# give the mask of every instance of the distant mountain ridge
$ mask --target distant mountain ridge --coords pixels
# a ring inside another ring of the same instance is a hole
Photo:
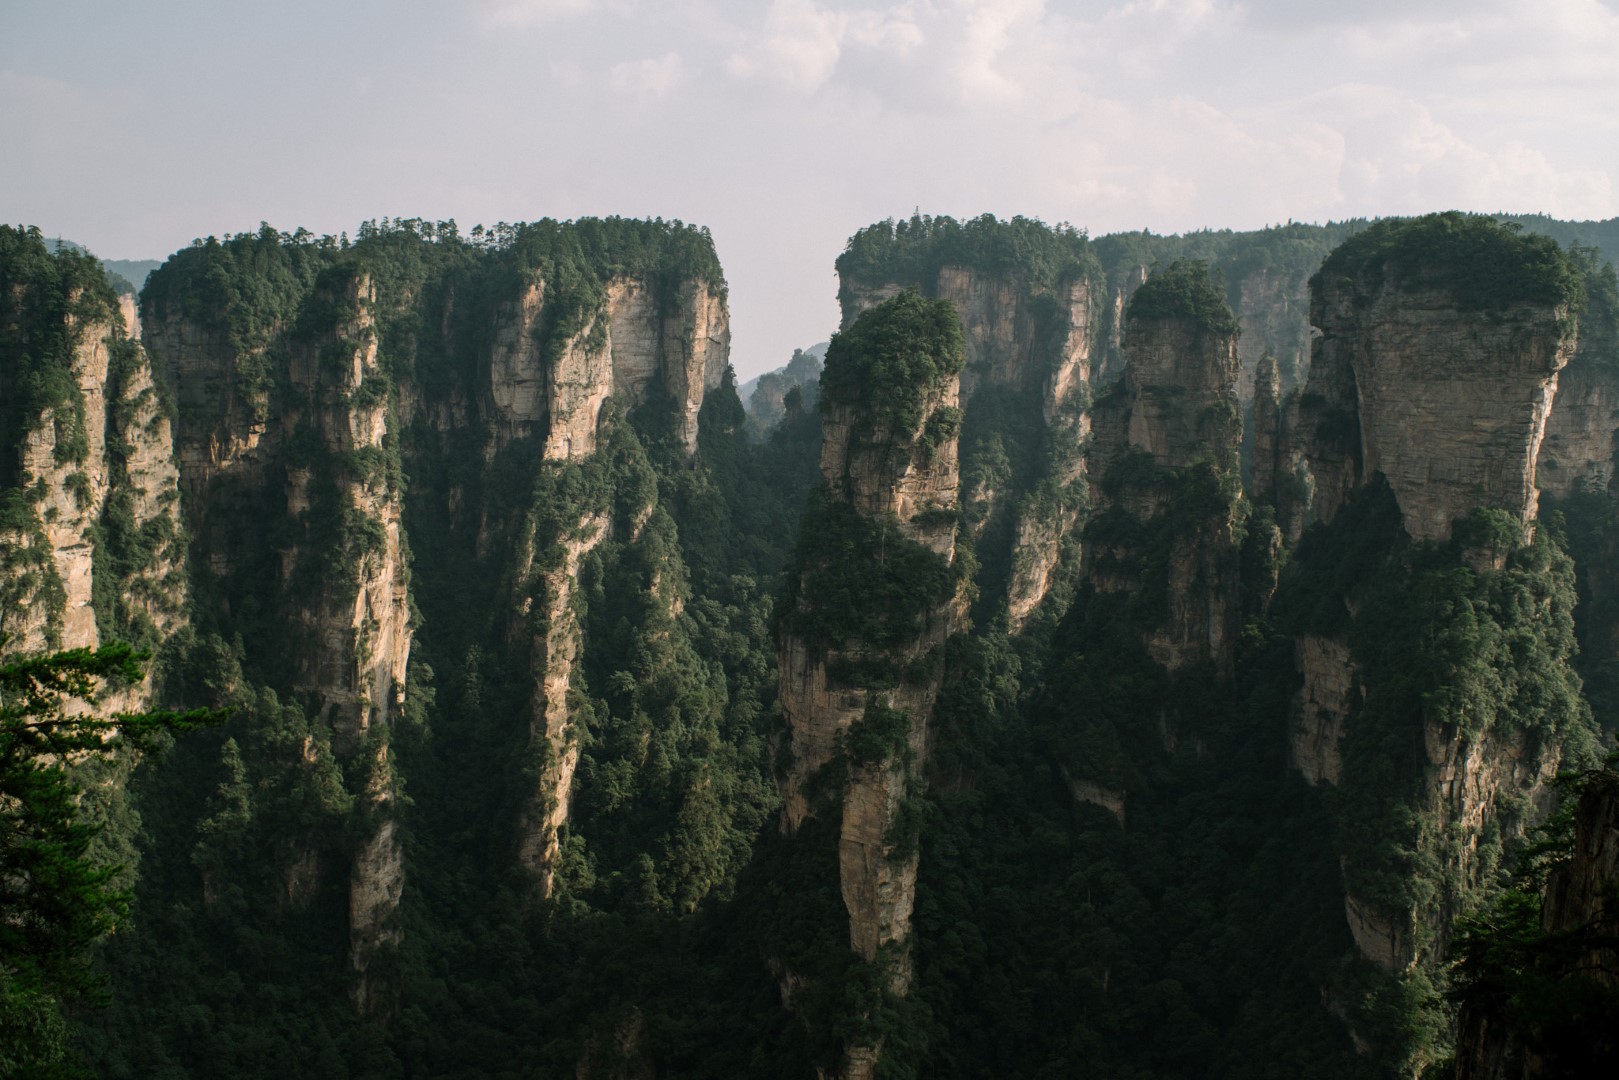
[[[120,294],[139,294],[148,275],[162,264],[162,259],[134,260],[100,259],[102,265],[107,272],[116,291]],[[45,240],[53,251],[63,248],[94,254],[85,245],[60,237],[53,237]]]

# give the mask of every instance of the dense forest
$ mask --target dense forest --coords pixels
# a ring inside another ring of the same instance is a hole
[[[350,239],[271,229],[193,243],[150,274],[133,309],[90,255],[0,227],[0,814],[10,836],[42,828],[12,809],[47,800],[69,905],[19,936],[52,880],[8,838],[0,920],[0,1068],[18,1075],[458,1077],[1537,1076],[1612,1065],[1616,973],[1596,851],[1611,822],[1619,631],[1614,473],[1619,377],[1619,283],[1592,239],[1566,223],[1440,214],[1419,219],[1100,239],[1027,219],[915,217],[857,231],[838,262],[843,322],[820,361],[801,353],[747,414],[730,371],[726,281],[710,236],[683,222],[581,219],[459,230],[453,222],[369,221]],[[76,654],[125,735],[45,749],[30,735],[61,703],[22,693],[58,649]]]

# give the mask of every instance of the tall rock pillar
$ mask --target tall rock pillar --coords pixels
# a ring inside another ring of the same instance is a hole
[[[933,704],[942,678],[944,642],[962,625],[966,591],[956,572],[958,398],[963,351],[960,323],[951,304],[906,292],[869,310],[832,341],[823,378],[823,488],[803,523],[798,574],[780,641],[781,700],[786,719],[782,829],[793,835],[813,817],[837,818],[839,887],[848,916],[849,946],[866,965],[875,965],[884,993],[904,997],[911,978],[909,942],[917,870],[916,819]],[[851,1078],[872,1077],[883,1050],[883,1039],[854,1037],[834,1075]]]

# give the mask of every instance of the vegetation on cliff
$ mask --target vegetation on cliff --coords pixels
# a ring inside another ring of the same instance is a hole
[[[1412,219],[1392,219],[1374,223],[1334,249],[1319,272],[1325,279],[1365,280],[1375,284],[1396,276],[1404,288],[1427,286],[1444,289],[1463,310],[1496,311],[1521,302],[1579,310],[1584,298],[1580,274],[1554,240],[1487,217],[1450,211]]]
[[[1132,297],[1126,312],[1126,323],[1141,320],[1172,320],[1189,322],[1199,333],[1234,335],[1241,329],[1222,291],[1212,277],[1206,261],[1195,259],[1177,259],[1166,267],[1154,270]]]
[[[819,384],[823,406],[857,407],[867,426],[906,441],[917,437],[925,402],[962,369],[965,359],[960,319],[949,301],[928,300],[913,291],[906,291],[863,314],[850,328],[832,337]]]
[[[1085,233],[1063,224],[1053,227],[1035,219],[1016,217],[1004,222],[988,214],[961,223],[950,217],[917,214],[906,220],[887,220],[862,229],[851,237],[835,266],[845,281],[877,285],[896,282],[929,288],[943,266],[969,266],[980,271],[1018,277],[1034,291],[1051,290],[1061,282],[1087,273],[1095,264]]]
[[[1512,1077],[1602,1075],[1619,1066],[1619,1043],[1615,1039],[1611,1018],[1619,1014],[1619,927],[1615,927],[1613,862],[1602,835],[1619,827],[1619,776],[1613,757],[1603,766],[1565,775],[1560,786],[1561,804],[1517,857],[1511,885],[1458,924],[1450,996],[1462,1012],[1456,1058],[1474,1075]],[[1592,892],[1556,909],[1554,895],[1572,887],[1591,888]]]
[[[20,485],[18,456],[24,434],[40,423],[52,424],[55,460],[59,464],[80,463],[90,454],[83,400],[73,373],[72,360],[88,327],[99,324],[112,328],[121,322],[116,297],[96,258],[67,248],[50,251],[38,228],[0,225],[0,483],[9,488]]]
[[[128,868],[104,863],[93,848],[106,826],[95,819],[84,789],[90,763],[128,757],[134,750],[151,748],[168,734],[220,719],[210,710],[134,712],[100,715],[91,712],[105,692],[140,684],[147,656],[116,642],[97,650],[77,649],[0,664],[0,1074],[8,1076],[69,1075],[69,1038],[59,1009],[97,991],[104,980],[91,964],[90,949],[123,921],[129,899],[119,880]]]

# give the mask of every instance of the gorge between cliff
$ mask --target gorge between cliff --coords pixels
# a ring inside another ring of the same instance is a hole
[[[1619,725],[1619,286],[1607,252],[1487,216],[1444,215],[1233,233],[1099,236],[1025,219],[917,217],[860,229],[837,260],[841,324],[820,361],[805,353],[742,401],[731,368],[727,281],[707,230],[665,220],[545,220],[462,235],[451,222],[370,221],[350,240],[273,229],[195,242],[121,296],[94,258],[0,226],[0,663],[129,641],[148,655],[145,679],[108,686],[100,710],[219,709],[218,723],[71,761],[81,854],[118,910],[79,950],[92,978],[68,988],[29,952],[59,947],[44,872],[8,854],[0,874],[0,1043],[3,1068],[83,1067],[95,1076],[572,1077],[1538,1077],[1600,1072],[1616,1060],[1619,804],[1610,754]]]

